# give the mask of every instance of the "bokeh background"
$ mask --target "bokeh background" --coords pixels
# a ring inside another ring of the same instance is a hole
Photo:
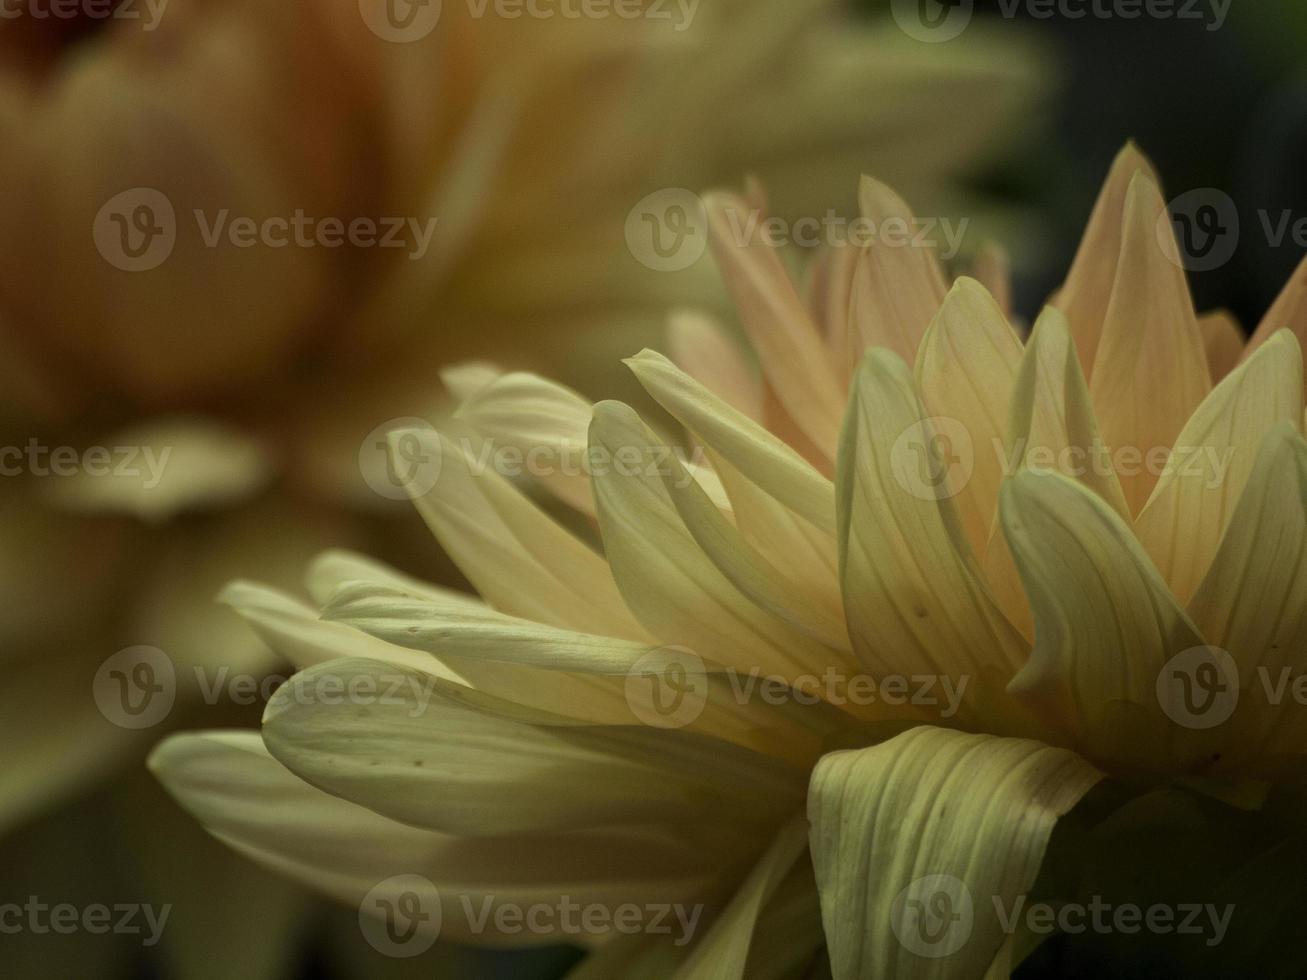
[[[64,19],[38,0],[6,4],[0,23],[0,445],[149,446],[173,451],[166,481],[146,488],[139,480],[0,476],[0,901],[169,903],[174,909],[163,941],[146,949],[135,936],[0,934],[0,974],[16,977],[157,978],[560,977],[580,954],[562,947],[507,954],[440,946],[414,961],[388,960],[363,943],[353,909],[332,908],[214,844],[156,786],[141,765],[150,745],[172,728],[257,724],[260,704],[208,703],[184,686],[166,720],[140,731],[112,724],[93,697],[105,659],[137,643],[164,650],[183,678],[195,667],[274,676],[280,667],[213,597],[230,577],[262,578],[290,587],[307,557],[324,546],[354,546],[419,575],[458,584],[418,520],[386,493],[372,434],[398,418],[439,419],[449,406],[441,370],[474,358],[559,376],[591,397],[633,396],[616,359],[660,341],[667,310],[689,304],[724,309],[708,260],[672,274],[649,269],[625,243],[625,220],[647,193],[763,181],[778,214],[850,213],[859,171],[897,183],[921,213],[971,219],[965,263],[987,238],[1010,251],[1017,313],[1030,319],[1060,282],[1109,161],[1130,138],[1155,160],[1169,197],[1205,187],[1229,196],[1242,229],[1230,260],[1190,277],[1201,310],[1224,308],[1251,329],[1302,257],[1303,247],[1262,234],[1259,214],[1307,216],[1307,13],[1287,5],[1232,3],[1223,22],[1177,18],[1071,18],[1041,5],[976,1],[969,29],[949,43],[926,44],[900,31],[886,3],[703,1],[690,31],[641,31],[646,25],[505,21],[448,0],[433,31],[410,44],[379,36],[356,0],[170,0],[153,29],[92,4]],[[430,249],[413,261],[369,249],[205,249],[185,221],[194,208],[243,214],[440,217]],[[176,248],[159,268],[133,274],[106,261],[92,234],[101,211],[120,192],[158,188],[180,216]]]

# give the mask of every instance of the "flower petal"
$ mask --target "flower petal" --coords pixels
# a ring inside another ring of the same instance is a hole
[[[1009,400],[1022,358],[1022,343],[993,298],[976,280],[961,276],[954,284],[932,321],[916,358],[915,375],[924,401],[932,415],[965,421],[975,450],[972,475],[954,499],[975,555],[983,555],[995,523],[999,484],[1002,480],[1003,460],[995,448],[1002,445],[1007,421]]]
[[[1187,770],[1203,756],[1166,717],[1157,701],[1157,677],[1168,658],[1203,644],[1202,636],[1166,586],[1127,524],[1097,496],[1066,476],[1048,471],[1026,470],[1004,484],[1000,509],[1005,533],[1033,610],[1036,642],[1028,664],[1013,681],[1010,690],[1030,703],[1052,725],[1060,727],[1083,754],[1092,759],[1136,769]]]
[[[874,673],[930,672],[953,680],[1000,675],[1004,683],[1026,658],[1025,644],[995,605],[981,577],[949,497],[926,492],[938,488],[919,484],[909,443],[932,446],[929,424],[905,363],[887,350],[870,351],[856,377],[842,439],[837,481],[843,591],[850,634],[857,657]]]
[[[681,310],[673,312],[668,321],[668,343],[672,361],[688,374],[746,416],[760,422],[762,415],[762,388],[756,372],[748,362],[740,346],[717,321],[705,314],[694,310]]]
[[[833,458],[843,404],[842,390],[818,331],[773,246],[750,224],[759,217],[743,199],[721,192],[705,197],[713,253],[767,378],[775,390],[786,412],[827,458]]]
[[[890,977],[977,980],[983,977],[1005,940],[998,907],[1009,907],[1032,887],[1054,826],[1102,776],[1071,752],[1033,742],[918,727],[878,746],[826,755],[812,773],[808,802],[812,849],[834,980],[885,980]]]
[[[424,520],[463,573],[489,604],[505,613],[558,626],[630,638],[644,638],[644,631],[629,614],[604,559],[555,521],[492,469],[479,468],[470,451],[453,439],[426,429],[391,434],[392,452],[415,439],[421,458],[438,461],[438,477],[430,488],[410,481],[409,490]]]
[[[1290,329],[1302,344],[1307,344],[1307,257],[1300,263],[1254,332],[1242,354],[1245,359],[1251,357],[1261,345],[1267,342],[1281,329]]]
[[[1303,420],[1303,357],[1295,336],[1287,330],[1281,332],[1221,382],[1203,402],[1177,438],[1165,471],[1135,525],[1136,533],[1180,603],[1186,603],[1197,588],[1212,561],[1255,462],[1262,438],[1278,423],[1285,420],[1301,431]]]
[[[149,766],[174,797],[216,837],[254,861],[355,906],[378,884],[395,875],[421,875],[433,883],[442,906],[441,935],[456,941],[513,945],[541,938],[524,931],[515,939],[476,928],[465,909],[479,909],[487,899],[499,905],[557,902],[561,894],[584,903],[620,904],[625,901],[679,901],[705,888],[713,873],[691,847],[656,828],[632,831],[603,830],[588,834],[464,839],[409,826],[314,788],[273,759],[255,732],[222,732],[176,734],[157,746]]]
[[[1116,157],[1097,200],[1065,283],[1052,303],[1066,313],[1081,363],[1088,375],[1093,372],[1121,255],[1123,236],[1123,223],[1128,189],[1137,173],[1142,173],[1160,185],[1151,164],[1133,143],[1128,143]]]
[[[498,377],[462,402],[454,417],[467,425],[488,441],[495,451],[505,446],[514,449],[525,458],[528,475],[539,478],[544,486],[566,503],[584,513],[593,515],[593,500],[584,462],[592,404],[567,387],[526,372],[512,372]]]
[[[264,714],[263,739],[272,755],[311,783],[404,823],[472,837],[561,832],[607,826],[632,826],[667,823],[690,828],[730,814],[733,827],[745,839],[778,820],[798,803],[802,788],[794,783],[800,770],[718,740],[679,731],[629,726],[547,725],[526,723],[518,706],[484,697],[418,672],[366,660],[343,660],[321,665],[295,675],[273,695]],[[474,703],[493,706],[499,714],[469,706]]]
[[[1243,332],[1237,320],[1229,313],[1222,310],[1199,316],[1199,326],[1204,342],[1209,370],[1213,384],[1218,383],[1234,369],[1244,356],[1246,346]]]
[[[1300,756],[1307,748],[1307,729],[1300,704],[1290,695],[1275,703],[1269,694],[1302,673],[1307,642],[1307,446],[1296,424],[1280,423],[1266,437],[1215,557],[1187,609],[1210,643],[1231,653],[1242,683],[1237,711],[1250,716],[1252,744],[1245,746],[1245,761],[1272,769],[1288,756]]]
[[[894,226],[902,226],[907,238],[918,225],[910,207],[887,185],[863,175],[858,189],[861,215],[880,237],[862,249],[855,271],[850,297],[850,349],[845,352],[851,367],[858,365],[864,351],[874,347],[888,348],[912,364],[926,330],[944,299],[947,287],[934,249],[907,242],[886,241],[885,237]]]
[[[1171,447],[1186,422],[1211,389],[1206,355],[1184,272],[1159,189],[1144,173],[1136,173],[1126,193],[1120,258],[1090,379],[1093,401],[1107,446],[1114,451],[1130,450],[1144,455]],[[1132,513],[1140,512],[1158,479],[1146,466],[1122,477],[1122,486]]]
[[[791,448],[688,376],[660,354],[646,350],[625,362],[658,403],[692,432],[698,440],[735,466],[745,477],[814,526],[834,534],[834,492],[832,484]]]
[[[604,547],[614,577],[631,609],[649,631],[665,642],[711,652],[712,657],[730,667],[775,673],[788,678],[823,670],[833,653],[753,603],[715,566],[685,526],[659,474],[670,471],[666,454],[633,410],[617,402],[603,402],[596,406],[591,431],[592,454],[614,463],[593,478]]]

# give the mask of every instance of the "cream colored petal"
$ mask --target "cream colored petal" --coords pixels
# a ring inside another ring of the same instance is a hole
[[[858,373],[843,434],[837,482],[842,578],[846,615],[855,653],[872,673],[932,673],[959,683],[966,677],[974,688],[1005,683],[1026,658],[1025,644],[996,607],[980,575],[952,503],[940,484],[924,481],[917,467],[933,440],[909,370],[897,356],[883,349],[869,353]]]
[[[1142,173],[1161,186],[1152,165],[1132,142],[1117,154],[1094,207],[1066,280],[1053,303],[1067,315],[1080,360],[1087,375],[1092,375],[1121,256],[1127,191],[1136,173]]]
[[[837,582],[833,577],[796,578],[783,562],[774,562],[753,546],[743,532],[730,522],[675,458],[669,455],[665,472],[661,474],[667,494],[689,533],[705,554],[730,583],[755,604],[783,620],[792,627],[834,651],[848,652],[849,644]]]
[[[323,611],[324,626],[347,627],[386,642],[378,659],[404,664],[390,652],[404,646],[403,653],[440,661],[481,692],[522,706],[548,721],[565,715],[567,722],[632,726],[665,716],[678,726],[801,763],[809,762],[819,750],[820,740],[848,720],[798,706],[769,704],[737,678],[727,677],[719,664],[678,647],[659,647],[568,631],[508,617],[486,608],[468,608],[409,594],[369,581],[342,584]],[[683,716],[658,711],[659,690],[651,676],[671,685],[679,681],[695,700]],[[356,644],[356,655],[367,656],[361,644]]]
[[[1090,379],[1093,401],[1107,446],[1115,453],[1147,454],[1171,447],[1187,420],[1211,389],[1206,356],[1184,273],[1158,186],[1141,172],[1131,180],[1125,199],[1120,259]],[[1121,474],[1121,482],[1132,513],[1139,513],[1158,479],[1147,467],[1139,467],[1134,474]]]
[[[994,526],[999,485],[1003,476],[1003,442],[1007,421],[1009,400],[1022,358],[1022,343],[989,292],[975,280],[963,276],[954,283],[924,337],[916,361],[915,374],[922,398],[931,414],[960,422],[969,430],[974,464],[970,477],[953,499],[975,555],[983,555]]]
[[[761,229],[752,226],[759,218],[742,199],[728,194],[714,194],[705,198],[713,253],[765,374],[790,417],[827,458],[833,459],[843,404],[842,390],[816,327],[774,247],[767,242]]]
[[[238,580],[231,583],[219,594],[217,601],[232,608],[270,648],[298,669],[303,669],[333,660],[352,656],[378,660],[430,673],[458,683],[467,683],[466,679],[436,658],[382,641],[341,624],[320,619],[318,611],[283,592],[252,582]]]
[[[1064,316],[1052,307],[1046,307],[1037,321],[1027,344],[1011,398],[1006,426],[1003,469],[1009,476],[1028,466],[1053,469],[1075,479],[1099,495],[1122,517],[1129,517],[1120,484],[1103,448],[1087,387]],[[1001,527],[997,520],[986,548],[983,567],[997,601],[1026,639],[1034,639],[1034,626],[1028,602]]]
[[[650,632],[664,642],[683,645],[741,671],[759,670],[789,678],[820,671],[835,658],[831,650],[798,632],[748,598],[713,563],[688,530],[671,499],[660,474],[676,472],[655,439],[632,409],[615,401],[597,404],[591,430],[591,455],[613,462],[603,474],[595,473],[594,488],[606,556],[627,604]]]
[[[673,980],[741,980],[745,977],[757,978],[763,970],[775,967],[777,963],[757,964],[752,972],[746,973],[752,944],[764,910],[792,870],[800,862],[807,863],[808,820],[802,813],[783,827],[755,865],[710,930],[697,945],[689,960],[673,975]],[[816,929],[816,935],[808,937],[811,947],[793,951],[806,958],[812,956],[812,946],[820,944],[820,930]]]
[[[334,547],[321,553],[309,563],[305,576],[305,588],[318,606],[325,605],[339,586],[347,582],[371,582],[414,595],[455,604],[461,601],[471,608],[483,607],[485,603],[475,597],[418,580],[368,556]]]
[[[659,404],[689,429],[699,441],[736,467],[746,478],[817,528],[834,533],[834,492],[831,483],[788,446],[683,372],[660,354],[646,350],[625,362]]]
[[[1243,358],[1246,344],[1243,332],[1237,320],[1228,311],[1220,310],[1199,317],[1199,327],[1203,337],[1209,370],[1213,384],[1219,383]]]
[[[1187,609],[1210,643],[1229,652],[1237,665],[1240,687],[1237,711],[1247,719],[1249,740],[1241,760],[1271,772],[1289,756],[1301,756],[1307,749],[1307,726],[1292,687],[1303,671],[1307,642],[1307,447],[1297,426],[1282,422],[1268,434],[1212,564]]]
[[[628,726],[541,726],[468,707],[460,689],[423,674],[367,660],[343,660],[298,673],[272,697],[264,714],[263,740],[274,757],[313,784],[397,820],[434,830],[475,837],[563,832],[608,826],[645,826],[659,823],[692,826],[730,815],[745,839],[796,806],[803,787],[795,785],[799,770],[717,740],[678,731]]]
[[[442,937],[458,942],[506,944],[539,943],[542,937],[523,931],[516,939],[475,927],[466,909],[480,910],[486,900],[504,904],[556,903],[564,893],[576,901],[616,905],[626,901],[679,901],[702,889],[713,871],[691,847],[656,829],[629,831],[607,830],[571,835],[530,834],[503,838],[459,838],[402,824],[310,786],[275,760],[254,732],[221,732],[175,734],[155,749],[149,765],[168,791],[218,839],[260,864],[356,907],[376,885],[396,875],[422,875],[435,887],[422,898],[440,900]]]
[[[408,484],[421,516],[466,577],[489,604],[507,614],[567,628],[638,639],[646,634],[629,614],[604,559],[560,525],[453,437],[418,430],[391,435],[393,440],[417,439],[422,457],[435,461],[439,471],[432,486]],[[431,479],[417,471],[415,478]]]
[[[693,310],[678,310],[669,315],[667,328],[668,346],[672,360],[685,372],[740,412],[758,423],[762,417],[762,397],[761,384],[755,369],[749,363],[739,343],[729,336],[721,324],[705,313]]]
[[[1202,732],[1184,732],[1167,718],[1156,696],[1159,673],[1169,658],[1203,644],[1203,638],[1146,555],[1128,525],[1098,497],[1069,478],[1047,471],[1027,470],[1005,483],[1000,508],[1006,535],[1034,613],[1036,642],[1028,664],[1014,680],[1010,691],[1030,703],[1091,759],[1135,769],[1192,770],[1205,762]]]
[[[1245,360],[1282,328],[1292,330],[1301,343],[1307,343],[1307,258],[1304,257],[1254,332],[1243,353]]]
[[[566,387],[526,372],[513,372],[497,378],[462,402],[454,417],[469,426],[489,443],[491,452],[509,448],[522,458],[522,468],[527,476],[535,478],[567,504],[585,513],[593,515],[593,500],[585,467],[585,455],[592,404]]]
[[[1000,908],[1010,909],[1034,884],[1054,825],[1101,779],[1101,774],[1071,752],[1030,741],[918,727],[878,747],[828,754],[813,771],[808,802],[812,850],[834,980],[881,980],[915,978],[982,980],[1005,939]]]
[[[199,418],[159,420],[112,434],[86,450],[66,474],[57,467],[70,465],[52,456],[42,463],[55,478],[45,481],[51,501],[69,509],[92,512],[125,513],[148,521],[163,521],[185,512],[220,509],[245,500],[263,488],[272,477],[272,463],[266,450],[258,441],[221,423]]]
[[[1294,335],[1286,329],[1262,347],[1215,388],[1182,430],[1168,460],[1167,469],[1134,526],[1136,533],[1179,602],[1187,604],[1208,569],[1251,472],[1263,437],[1278,423],[1286,420],[1300,432],[1304,413],[1302,352]]]
[[[870,223],[877,240],[863,247],[855,270],[850,295],[850,348],[846,353],[851,370],[858,364],[864,351],[874,347],[889,348],[909,363],[914,363],[920,342],[943,300],[947,289],[934,249],[911,243],[917,224],[911,209],[891,188],[865,175],[858,186],[861,217]]]

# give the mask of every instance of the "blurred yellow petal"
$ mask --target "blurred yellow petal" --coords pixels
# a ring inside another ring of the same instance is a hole
[[[671,360],[696,381],[717,394],[733,407],[755,421],[760,421],[762,412],[760,382],[739,346],[714,319],[698,311],[682,310],[670,315],[668,323],[668,342]]]

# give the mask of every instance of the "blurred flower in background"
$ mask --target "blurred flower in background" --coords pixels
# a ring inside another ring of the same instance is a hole
[[[29,878],[40,881],[52,838],[73,854],[69,833],[121,834],[125,874],[177,904],[161,948],[180,976],[227,975],[236,954],[247,977],[278,973],[298,906],[265,879],[255,888],[196,837],[176,859],[172,817],[130,779],[113,796],[113,820],[41,826],[36,819],[117,774],[189,706],[207,700],[214,718],[249,719],[260,707],[219,690],[231,675],[263,677],[279,663],[213,597],[237,573],[289,587],[308,556],[329,544],[364,546],[402,566],[413,563],[413,519],[390,498],[379,435],[400,418],[440,418],[439,368],[469,355],[538,368],[588,390],[608,384],[611,364],[657,330],[672,303],[720,304],[707,258],[675,274],[648,268],[623,245],[628,215],[648,194],[762,175],[778,215],[826,207],[853,168],[884,174],[937,212],[964,201],[958,181],[1032,113],[1041,69],[1029,50],[975,31],[961,44],[926,46],[818,1],[657,5],[667,18],[513,18],[471,0],[397,9],[383,0],[176,0],[84,9],[80,18],[21,16],[0,21],[0,436],[0,577],[7,600],[0,635],[7,681],[0,710],[0,833],[15,833]],[[132,686],[172,685],[163,718],[111,717]],[[164,658],[148,676],[114,665],[111,656],[144,645]],[[120,961],[77,945],[76,975],[115,974]],[[260,893],[277,914],[253,915],[239,903]]]

